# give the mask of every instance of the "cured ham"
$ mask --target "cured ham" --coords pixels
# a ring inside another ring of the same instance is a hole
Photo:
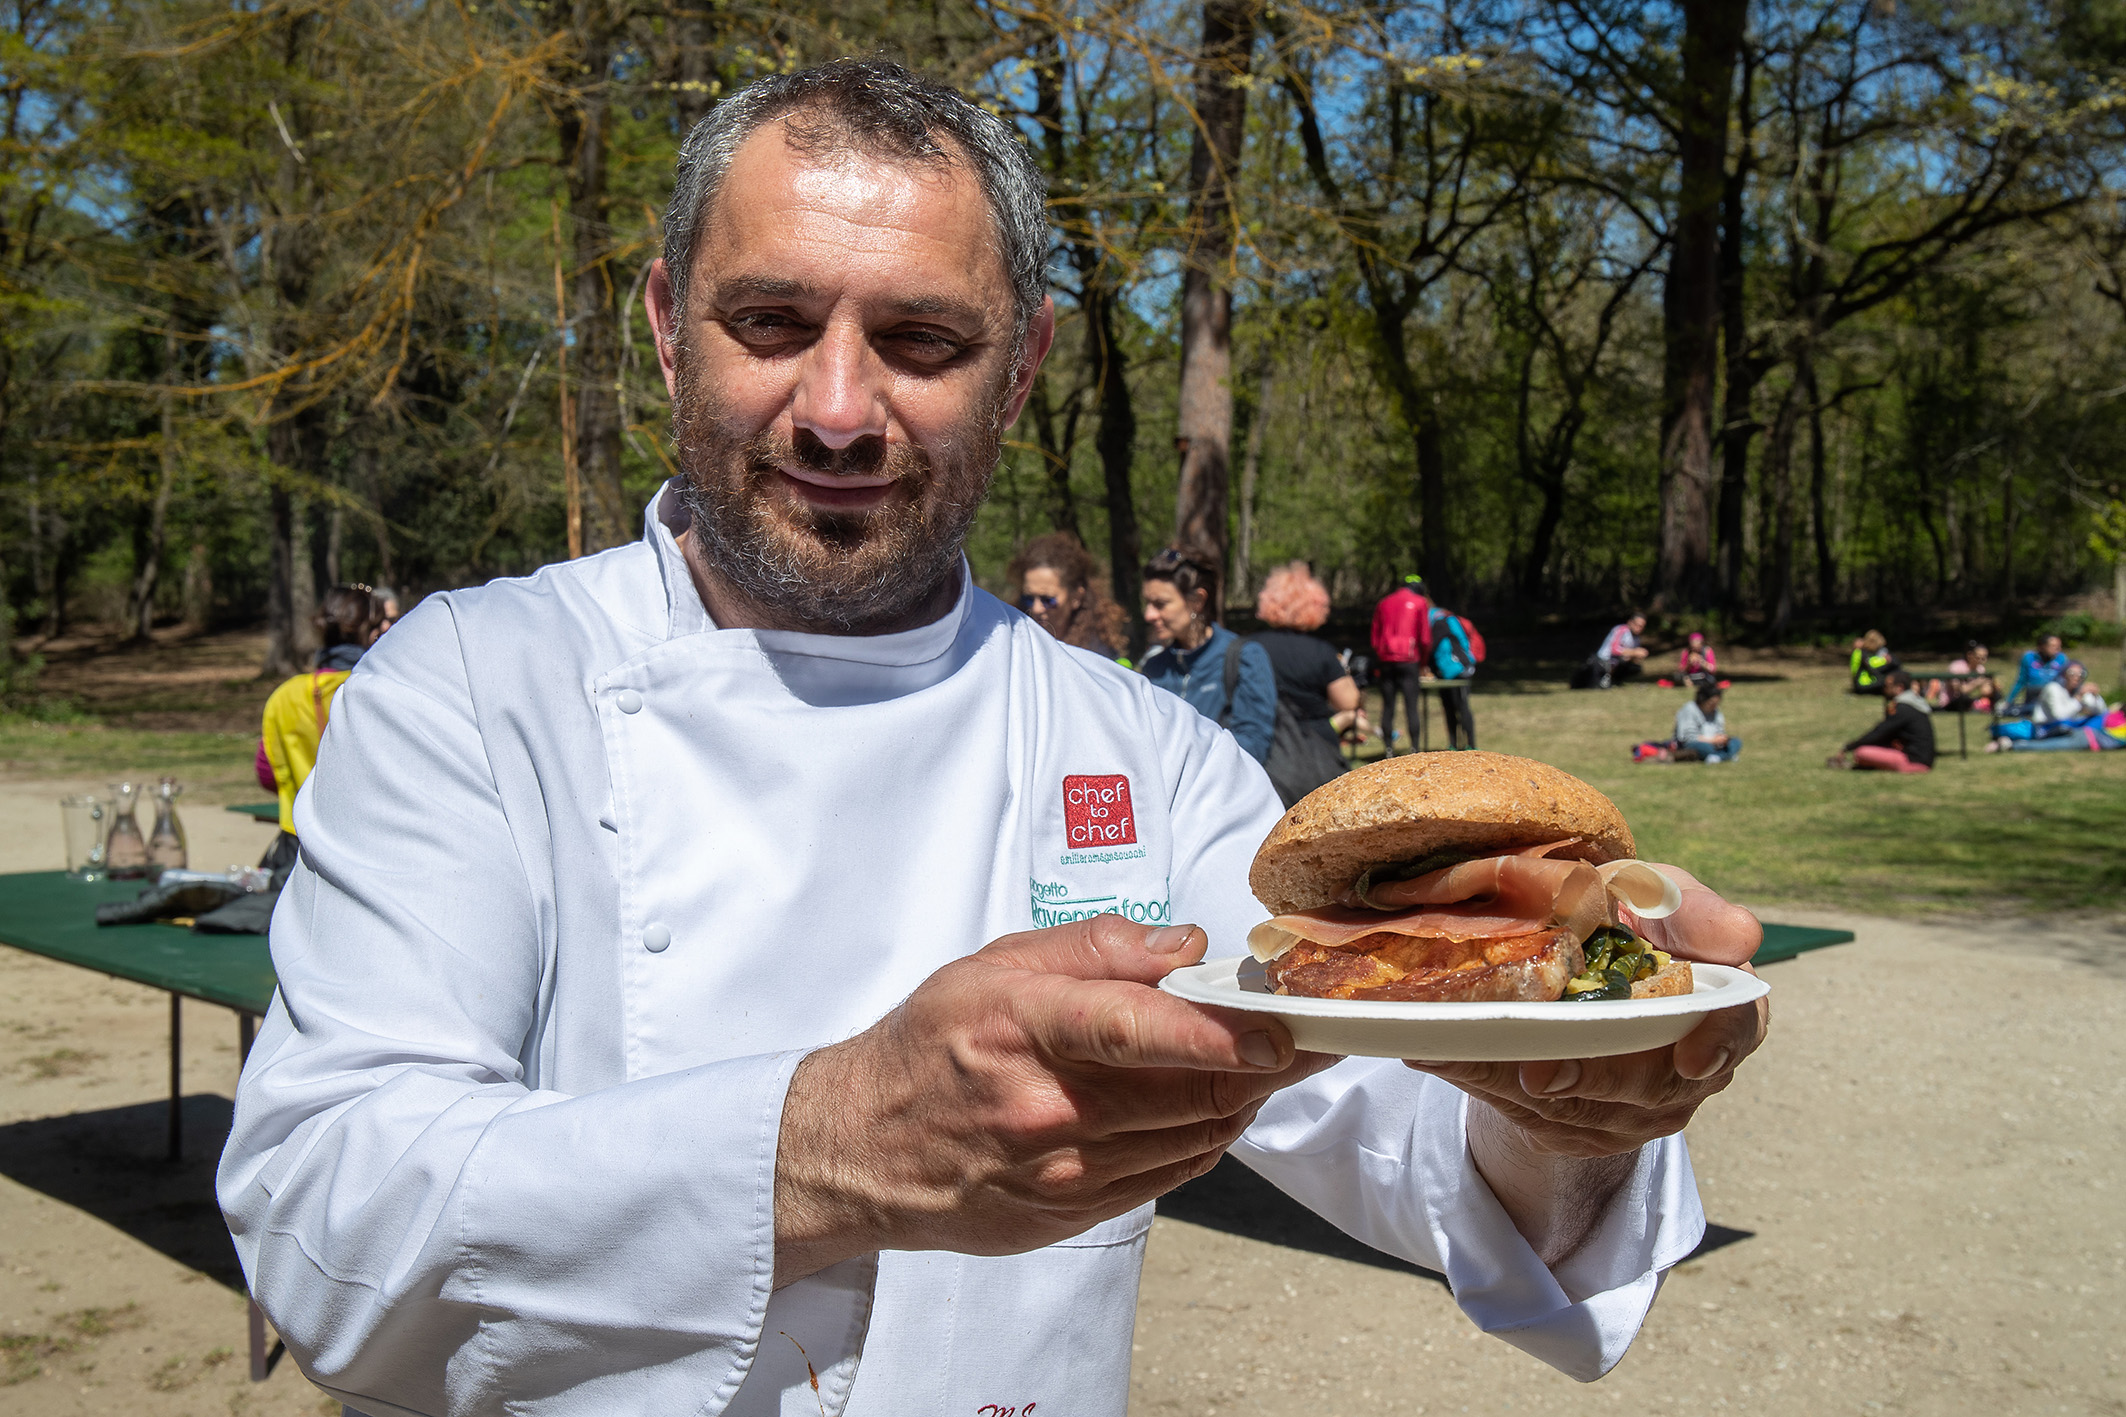
[[[1438,937],[1456,941],[1505,940],[1562,928],[1578,943],[1609,920],[1612,896],[1642,919],[1660,918],[1680,905],[1680,893],[1672,881],[1641,861],[1619,861],[1597,867],[1575,859],[1553,859],[1548,853],[1577,843],[1569,838],[1512,854],[1474,859],[1407,879],[1362,885],[1363,903],[1348,898],[1346,903],[1274,917],[1251,930],[1248,943],[1256,958],[1268,964],[1304,940],[1331,949],[1347,948],[1368,936]]]
[[[1307,997],[1424,1002],[1548,1001],[1557,999],[1584,962],[1583,946],[1563,928],[1501,939],[1469,940],[1382,935],[1362,938],[1356,948],[1330,948],[1305,940],[1268,965],[1266,973],[1274,992]]]

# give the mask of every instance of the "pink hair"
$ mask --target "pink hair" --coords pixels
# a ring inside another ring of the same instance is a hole
[[[1331,604],[1328,590],[1311,572],[1304,561],[1296,560],[1271,571],[1258,598],[1257,611],[1261,621],[1275,628],[1311,631],[1320,627],[1327,619]]]

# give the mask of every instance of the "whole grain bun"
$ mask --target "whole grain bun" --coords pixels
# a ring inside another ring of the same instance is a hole
[[[1635,999],[1692,994],[1694,987],[1694,978],[1689,961],[1673,957],[1669,963],[1645,979],[1633,982],[1630,995]]]
[[[1606,796],[1569,774],[1534,760],[1493,753],[1470,751],[1413,754],[1382,760],[1337,778],[1301,799],[1275,826],[1256,855],[1250,874],[1251,890],[1274,915],[1327,906],[1367,868],[1452,851],[1495,855],[1576,836],[1581,844],[1556,854],[1599,863],[1636,856],[1635,840],[1616,807]]]

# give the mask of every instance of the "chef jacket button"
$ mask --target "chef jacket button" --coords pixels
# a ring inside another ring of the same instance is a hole
[[[661,953],[669,947],[672,938],[670,929],[662,924],[649,924],[642,933],[642,942],[645,949],[652,953]]]
[[[639,693],[630,689],[622,689],[615,696],[615,704],[623,713],[632,715],[639,712],[643,706],[643,701]]]

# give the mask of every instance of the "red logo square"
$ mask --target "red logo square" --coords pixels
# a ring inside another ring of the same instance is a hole
[[[1137,839],[1128,778],[1124,775],[1074,775],[1063,778],[1063,791],[1067,849],[1080,850],[1134,844]]]

